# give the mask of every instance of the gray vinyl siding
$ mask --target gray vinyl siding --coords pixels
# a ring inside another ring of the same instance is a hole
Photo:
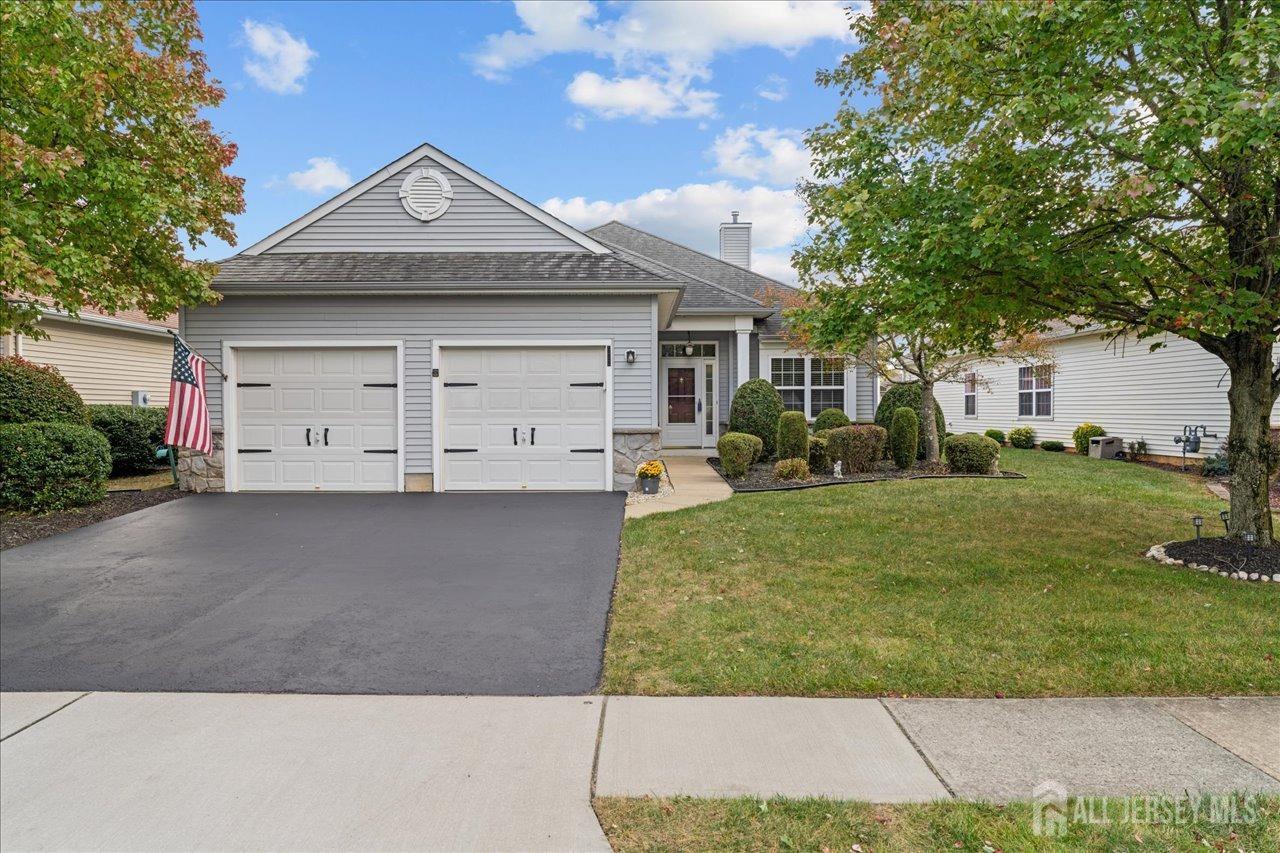
[[[864,364],[858,363],[856,367],[856,421],[873,421],[877,402],[875,396],[876,374]]]
[[[466,296],[380,297],[331,296],[321,297],[226,297],[217,305],[185,310],[183,320],[184,337],[210,362],[221,367],[223,340],[375,339],[404,341],[406,473],[432,473],[431,398],[432,340],[465,338],[510,340],[567,339],[613,339],[614,426],[619,427],[653,426],[653,319],[653,296],[583,296],[571,297],[470,297]],[[222,428],[222,383],[218,374],[209,370],[207,396],[214,430]],[[623,355],[628,349],[637,352],[635,364],[627,364]]]
[[[719,251],[721,260],[731,263],[746,269],[750,269],[751,255],[751,234],[750,225],[744,224],[723,224],[720,229]]]
[[[426,156],[339,207],[264,252],[269,253],[311,252],[479,252],[586,251],[583,247]],[[433,168],[445,175],[455,194],[446,214],[425,224],[406,213],[397,194],[407,174],[421,167]]]

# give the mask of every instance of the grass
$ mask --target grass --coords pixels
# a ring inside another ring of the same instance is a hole
[[[852,485],[792,492],[736,495],[727,501],[627,521],[602,682],[605,692],[655,695],[956,696],[1193,695],[1280,693],[1280,585],[1243,583],[1157,564],[1141,556],[1152,544],[1191,536],[1190,516],[1198,512],[1214,523],[1223,504],[1189,476],[1130,464],[1010,448],[1002,453],[1002,467],[1028,474],[1027,480],[929,480]]]
[[[651,799],[596,798],[594,806],[614,851],[750,850],[895,851],[946,850],[978,851],[1075,850],[1120,851],[1214,850],[1273,851],[1280,848],[1280,797],[1235,800],[1240,809],[1234,822],[1213,822],[1201,808],[1202,819],[1158,824],[1120,821],[1122,804],[1114,799],[1110,804],[1111,824],[1068,822],[1066,834],[1052,839],[1033,832],[1032,806],[1026,802],[1003,806],[955,801],[915,805],[885,806],[814,799]],[[1070,801],[1065,814],[1072,815],[1077,802]],[[1094,802],[1094,816],[1102,816]]]
[[[117,491],[138,489],[147,490],[162,488],[167,488],[173,485],[171,470],[167,468],[160,471],[141,475],[116,477],[108,480],[107,485],[108,491]]]

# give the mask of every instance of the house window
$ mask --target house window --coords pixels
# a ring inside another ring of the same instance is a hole
[[[964,417],[976,417],[977,399],[977,380],[976,373],[971,372],[965,375],[964,384]]]
[[[1048,418],[1053,416],[1053,388],[1054,378],[1052,365],[1036,365],[1019,368],[1018,404],[1018,417],[1037,417]]]
[[[805,362],[806,358],[772,358],[771,363],[771,382],[780,393],[786,410],[805,412]]]
[[[716,344],[712,343],[662,343],[660,347],[660,358],[716,358]],[[692,353],[685,352],[688,348],[692,348]]]
[[[812,358],[810,362],[810,377],[811,383],[809,413],[809,418],[815,418],[823,409],[832,408],[844,410],[845,365],[841,359],[832,359]]]

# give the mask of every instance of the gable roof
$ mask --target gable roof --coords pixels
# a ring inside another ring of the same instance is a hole
[[[619,256],[639,266],[643,266],[667,277],[673,277],[685,284],[685,290],[680,304],[679,313],[728,314],[747,314],[761,318],[773,312],[772,308],[753,298],[744,296],[734,291],[703,279],[665,266],[651,259],[629,250],[622,246],[601,240]]]
[[[390,178],[414,162],[427,157],[455,172],[482,189],[592,253],[599,254],[608,253],[608,249],[595,239],[567,224],[428,143],[424,143],[392,162],[290,223],[242,251],[240,255],[256,256],[285,240],[355,198]]]

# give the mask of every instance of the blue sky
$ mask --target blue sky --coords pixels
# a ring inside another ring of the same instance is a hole
[[[808,166],[798,134],[834,115],[838,95],[813,85],[814,71],[831,66],[851,47],[843,5],[837,2],[594,3],[580,0],[550,3],[254,3],[199,3],[211,73],[227,88],[227,100],[209,116],[219,131],[240,146],[232,172],[245,178],[246,212],[236,220],[240,247],[247,246],[426,140],[530,200],[583,228],[615,217],[706,250],[714,250],[717,224],[734,207],[755,223],[756,267],[767,274],[790,278],[786,257],[803,230],[802,213],[790,189]],[[193,253],[216,259],[236,251],[219,242]]]

